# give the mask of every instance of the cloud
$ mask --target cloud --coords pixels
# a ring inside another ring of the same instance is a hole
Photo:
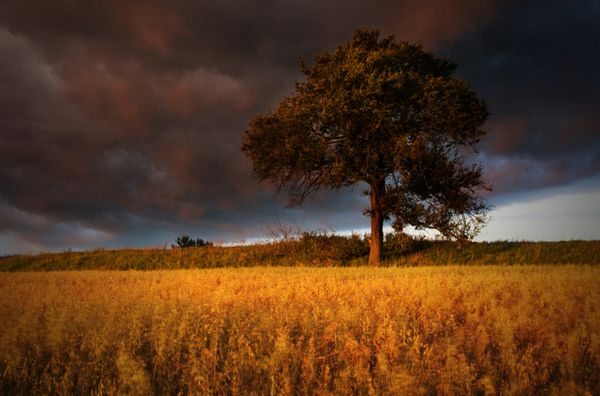
[[[0,202],[0,246],[4,246],[2,254],[11,254],[25,251],[30,252],[38,252],[46,250],[50,247],[65,246],[92,247],[108,243],[115,237],[111,233],[88,226],[77,221],[67,222],[54,222],[42,215],[29,213],[4,202]]]
[[[600,141],[596,138],[600,132],[600,116],[596,110],[600,105],[596,92],[600,86],[600,76],[596,71],[600,66],[600,44],[592,38],[600,33],[597,23],[593,22],[600,14],[600,7],[587,1],[576,1],[567,6],[558,2],[544,2],[536,0],[518,4],[508,3],[498,8],[493,21],[468,35],[461,42],[446,50],[447,54],[459,64],[459,71],[487,101],[492,114],[488,125],[490,131],[480,146],[487,158],[486,167],[499,194],[566,184],[596,175],[600,170]]]
[[[467,34],[486,24],[493,18],[499,2],[494,0],[473,1],[465,0],[441,0],[403,1],[399,2],[391,1],[384,2],[388,17],[385,26],[400,38],[411,41],[418,41],[431,47],[435,47],[445,44],[455,42]]]
[[[199,68],[194,70],[184,72],[175,79],[167,79],[165,83],[167,104],[172,112],[184,118],[188,118],[203,111],[210,110],[221,107],[231,108],[234,113],[241,112],[250,108],[255,100],[251,91],[245,82],[217,72]]]

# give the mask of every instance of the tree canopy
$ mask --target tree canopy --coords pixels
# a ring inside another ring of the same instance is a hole
[[[184,234],[176,238],[176,245],[172,245],[172,248],[178,247],[181,248],[204,247],[213,246],[213,243],[209,241],[205,241],[201,238],[195,239],[195,240],[188,235]]]
[[[488,116],[486,104],[471,88],[468,82],[454,75],[456,68],[454,63],[425,51],[421,45],[395,41],[393,36],[381,38],[377,30],[358,30],[350,41],[337,47],[334,51],[316,55],[312,66],[301,65],[306,81],[296,83],[294,94],[282,100],[277,109],[257,116],[252,120],[243,137],[242,149],[253,161],[254,170],[261,180],[268,180],[288,196],[290,207],[302,203],[308,195],[322,189],[335,189],[362,184],[370,198],[371,236],[370,264],[375,264],[381,260],[382,229],[384,220],[391,220],[398,231],[410,225],[418,229],[431,228],[450,238],[472,238],[483,224],[487,207],[479,192],[488,187],[482,177],[482,168],[472,160],[477,144],[486,131],[483,126]]]

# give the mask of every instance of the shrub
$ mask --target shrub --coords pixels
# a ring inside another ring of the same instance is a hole
[[[199,238],[195,240],[185,233],[184,235],[176,238],[176,242],[177,246],[172,245],[173,248],[179,247],[179,248],[202,247],[213,246],[213,243],[209,241],[205,241]]]
[[[348,237],[332,234],[313,232],[303,232],[299,241],[298,246],[299,253],[306,257],[317,257],[321,259],[326,259],[340,261],[343,265],[351,261],[358,258],[365,257],[369,254],[369,245],[367,240],[355,234]]]
[[[433,241],[427,239],[423,236],[412,236],[403,232],[395,232],[393,233],[389,233],[385,235],[384,246],[384,254],[388,259],[393,258],[397,258],[421,251],[432,245]]]

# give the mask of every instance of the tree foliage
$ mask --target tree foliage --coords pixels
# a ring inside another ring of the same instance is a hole
[[[195,240],[188,235],[184,234],[176,238],[176,245],[172,245],[172,247],[186,248],[195,247],[202,247],[213,246],[213,243],[209,241],[205,241],[199,238]]]
[[[371,216],[372,236],[370,261],[376,263],[380,258],[383,220],[392,220],[394,228],[401,230],[410,224],[418,229],[431,228],[450,238],[472,238],[483,223],[487,208],[478,191],[488,188],[482,177],[482,168],[470,161],[476,151],[476,145],[485,133],[483,126],[488,116],[487,106],[464,80],[455,76],[456,64],[424,51],[420,45],[395,41],[393,37],[380,38],[378,30],[358,30],[352,39],[331,52],[317,55],[312,66],[301,65],[306,81],[297,83],[293,94],[282,100],[277,109],[254,117],[244,135],[242,149],[253,161],[254,170],[261,180],[270,180],[279,191],[287,194],[290,207],[302,203],[309,194],[322,189],[337,189],[354,185],[366,186],[372,204],[367,213]]]

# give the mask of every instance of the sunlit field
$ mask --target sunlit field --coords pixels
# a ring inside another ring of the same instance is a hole
[[[471,266],[400,268],[255,268],[172,271],[0,273],[0,394],[343,394],[598,394],[600,390],[600,267],[582,266]]]

